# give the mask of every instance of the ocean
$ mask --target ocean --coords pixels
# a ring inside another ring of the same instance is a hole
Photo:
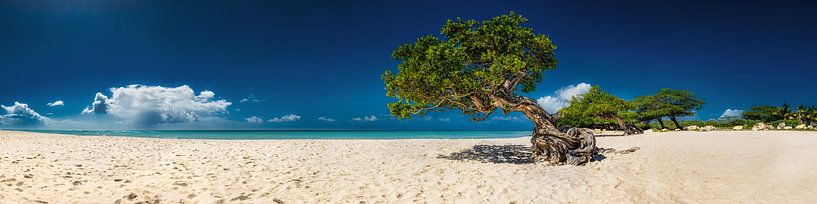
[[[413,131],[349,130],[23,130],[34,132],[64,134],[82,136],[118,136],[152,138],[187,139],[208,139],[231,140],[257,140],[280,139],[471,139],[494,138],[511,138],[529,136],[532,131]]]

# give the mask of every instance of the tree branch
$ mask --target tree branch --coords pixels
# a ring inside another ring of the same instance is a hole
[[[447,99],[443,99],[445,100],[442,100],[434,106],[433,107],[429,107],[423,108],[417,110],[412,114],[417,114],[424,111],[430,111],[436,108],[438,108],[442,106]]]

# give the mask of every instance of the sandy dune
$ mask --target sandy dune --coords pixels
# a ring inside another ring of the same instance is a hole
[[[599,147],[622,149],[640,147],[638,151],[627,154],[606,154],[601,161],[582,166],[550,166],[539,163],[527,163],[528,138],[476,140],[282,140],[236,141],[157,139],[114,137],[87,137],[32,133],[0,131],[0,203],[21,203],[45,201],[51,203],[99,203],[152,201],[194,203],[240,202],[245,203],[322,203],[326,202],[385,203],[425,202],[432,203],[539,203],[548,202],[605,203],[666,203],[670,202],[719,203],[747,202],[752,203],[817,203],[817,132],[686,132],[652,133],[637,136],[599,138]],[[486,161],[463,160],[459,158],[479,159]]]

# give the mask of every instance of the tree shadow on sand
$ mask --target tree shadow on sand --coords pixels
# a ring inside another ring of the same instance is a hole
[[[471,148],[465,149],[461,151],[451,153],[448,155],[438,155],[437,158],[452,160],[465,161],[465,160],[478,161],[486,163],[500,163],[525,164],[534,163],[531,157],[532,153],[531,147],[527,145],[476,145]],[[641,149],[637,147],[633,147],[633,148],[617,151],[611,148],[599,148],[597,153],[593,157],[593,161],[600,161],[607,158],[606,154],[628,154]]]
[[[466,149],[459,152],[455,152],[448,155],[439,155],[438,158],[453,160],[469,160],[494,163],[507,163],[520,164],[533,163],[531,158],[532,152],[531,147],[526,145],[476,145],[471,148]]]

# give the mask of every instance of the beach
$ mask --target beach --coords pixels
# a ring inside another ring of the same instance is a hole
[[[222,140],[166,139],[102,136],[79,136],[11,131],[0,131],[0,203],[158,203],[410,203],[414,202],[441,203],[814,203],[817,199],[817,131],[735,131],[647,133],[642,135],[597,138],[599,148],[617,148],[617,153],[606,153],[584,166],[552,166],[545,163],[531,163],[526,159],[530,138],[490,139],[407,139],[385,140]]]

